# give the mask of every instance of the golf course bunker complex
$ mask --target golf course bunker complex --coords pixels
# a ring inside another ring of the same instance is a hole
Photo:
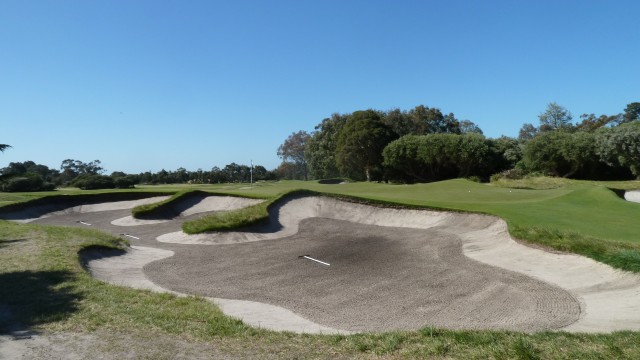
[[[377,332],[392,330],[414,330],[429,326],[453,329],[501,329],[530,332],[553,330],[580,332],[604,332],[640,329],[640,278],[578,255],[548,252],[523,245],[510,238],[504,220],[486,215],[379,207],[322,196],[290,196],[271,206],[269,220],[262,225],[235,231],[188,235],[179,230],[182,222],[208,213],[251,205],[240,200],[232,206],[224,196],[210,196],[178,212],[180,216],[157,223],[139,224],[126,228],[116,221],[128,216],[127,210],[121,209],[87,213],[64,211],[40,217],[35,223],[59,225],[84,226],[79,220],[115,235],[122,235],[124,228],[133,247],[127,253],[85,254],[85,263],[93,275],[108,282],[152,290],[204,296],[219,305],[223,311],[252,325],[277,330],[326,333]]]

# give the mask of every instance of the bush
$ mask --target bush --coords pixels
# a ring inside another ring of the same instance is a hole
[[[117,177],[113,180],[115,188],[121,189],[125,189],[134,188],[134,187],[137,182],[135,177],[133,176],[125,176],[123,177]]]
[[[523,179],[527,174],[523,169],[517,167],[512,169],[503,171],[499,173],[493,174],[491,177],[491,182],[494,182],[502,179],[517,180]]]
[[[56,187],[52,184],[44,181],[42,177],[38,174],[32,173],[27,173],[23,176],[15,177],[11,178],[5,182],[2,186],[2,190],[6,192],[22,192],[45,191],[49,191],[54,189]]]
[[[84,190],[107,189],[111,189],[115,188],[115,184],[113,179],[111,177],[102,175],[83,175],[76,178],[71,184],[71,185],[79,188]]]

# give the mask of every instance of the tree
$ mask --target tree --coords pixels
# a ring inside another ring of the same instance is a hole
[[[539,115],[541,127],[547,127],[551,130],[562,129],[570,126],[572,118],[572,114],[565,108],[561,106],[554,102],[552,102],[547,105],[546,111]]]
[[[610,125],[614,125],[618,124],[622,122],[622,114],[612,115],[614,116],[601,115],[597,117],[593,114],[584,114],[579,117],[583,120],[576,125],[576,129],[580,131],[593,132],[602,127]]]
[[[532,124],[530,123],[524,123],[519,132],[518,139],[518,140],[523,141],[531,140],[531,139],[535,137],[539,130]]]
[[[604,178],[613,171],[600,161],[597,155],[596,134],[592,132],[580,131],[575,132],[552,131],[541,133],[527,143],[524,152],[524,165],[528,171],[538,171],[548,175],[570,178],[587,178],[591,179]]]
[[[351,114],[341,114],[333,113],[331,117],[323,120],[320,124],[316,126],[312,135],[308,140],[305,147],[305,158],[307,161],[311,177],[317,179],[326,179],[340,176],[340,172],[337,166],[336,154],[337,150],[338,138],[350,115]]]
[[[608,164],[613,166],[618,165],[626,167],[630,170],[635,177],[640,179],[640,122],[634,121],[632,122],[623,124],[613,128],[600,132],[596,138],[596,151],[600,158]]]
[[[6,144],[0,144],[0,152],[4,152],[6,149],[11,148],[11,146]]]
[[[459,127],[461,135],[462,134],[466,134],[473,133],[482,135],[484,133],[483,132],[478,125],[473,122],[469,120],[463,120],[459,122]]]
[[[629,122],[633,121],[638,120],[640,119],[640,102],[632,102],[634,103],[629,103],[626,107],[624,112],[623,119],[624,122]]]
[[[387,169],[387,176],[392,179],[410,182],[417,181],[434,181],[452,178],[473,176],[488,177],[484,170],[488,168],[487,163],[490,157],[489,145],[485,137],[477,133],[463,134],[450,134],[438,133],[423,135],[407,135],[388,144],[383,151],[384,164]]]
[[[353,113],[340,133],[337,146],[336,158],[338,167],[342,175],[358,180],[364,180],[369,181],[381,175],[382,155],[382,151],[387,144],[395,138],[395,136],[389,127],[385,125],[382,121],[379,113],[373,110],[367,110],[363,111],[357,111]]]
[[[532,139],[528,141],[524,150],[523,158],[523,162],[527,170],[533,172],[537,171],[552,176],[561,176],[569,172],[570,166],[562,154],[562,143],[569,141],[570,134],[565,132],[548,131],[546,132],[541,132]]]
[[[296,173],[296,178],[306,180],[308,180],[308,176],[307,163],[305,155],[305,147],[311,136],[305,131],[299,131],[291,134],[279,147],[276,154],[285,162],[292,163],[297,170]]]
[[[445,116],[438,108],[430,108],[423,105],[418,105],[407,113],[413,124],[413,129],[411,133],[418,135],[434,133],[449,133],[460,134],[460,124],[452,112]]]
[[[77,177],[83,175],[97,175],[102,173],[103,169],[100,165],[101,164],[100,160],[95,160],[89,163],[85,163],[79,160],[70,159],[66,159],[62,161],[60,168],[61,172],[61,179],[62,183],[68,183],[72,181]]]

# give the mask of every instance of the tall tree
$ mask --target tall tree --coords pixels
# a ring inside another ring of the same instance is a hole
[[[640,122],[632,121],[601,132],[596,136],[597,144],[597,154],[600,155],[601,160],[613,166],[618,165],[628,168],[637,179],[640,179]]]
[[[308,164],[311,177],[317,179],[324,179],[338,177],[340,173],[337,166],[336,155],[337,146],[339,135],[347,121],[349,114],[340,114],[334,113],[331,117],[323,120],[320,124],[315,127],[315,130],[305,146],[305,157]]]
[[[308,180],[308,175],[307,162],[305,156],[305,147],[311,136],[305,131],[301,130],[293,133],[280,145],[277,151],[277,155],[285,162],[292,163],[295,167],[300,178],[304,180]]]
[[[561,129],[570,126],[572,118],[572,114],[565,108],[561,106],[554,102],[550,102],[547,106],[546,110],[541,114],[540,113],[539,117],[541,128],[547,127],[551,130]]]
[[[463,120],[459,122],[459,127],[461,135],[462,134],[466,134],[473,133],[482,135],[484,133],[483,132],[478,125],[473,122],[469,120]]]
[[[6,144],[0,144],[0,152],[4,152],[6,149],[11,148],[11,146]]]
[[[532,124],[530,123],[525,123],[521,128],[519,131],[518,140],[523,141],[531,140],[531,139],[535,137],[539,130]]]
[[[64,184],[70,182],[77,177],[83,175],[97,175],[101,173],[104,169],[99,165],[101,164],[100,160],[95,160],[89,163],[85,163],[79,160],[70,159],[66,159],[62,161],[60,168],[61,174],[61,179]]]
[[[413,123],[413,129],[412,134],[420,135],[434,133],[451,133],[460,134],[460,124],[452,112],[445,116],[438,108],[430,108],[423,105],[418,105],[407,113]]]
[[[624,122],[629,122],[633,121],[638,120],[640,119],[640,102],[634,102],[628,104],[625,109],[623,117],[624,118]]]
[[[338,141],[337,152],[336,157],[338,166],[342,175],[350,177],[357,180],[364,180],[370,181],[375,177],[374,172],[379,171],[381,174],[382,156],[382,151],[387,144],[396,138],[395,134],[382,121],[379,112],[372,110],[358,111],[353,113],[340,133]]]

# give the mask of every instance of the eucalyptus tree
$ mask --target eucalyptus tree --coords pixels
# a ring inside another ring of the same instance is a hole
[[[554,102],[550,102],[547,106],[546,110],[537,117],[539,117],[540,125],[541,129],[547,128],[551,130],[561,129],[569,127],[571,123],[572,117],[572,113],[562,106]]]
[[[363,111],[356,111],[349,118],[339,135],[337,146],[336,157],[338,167],[342,175],[358,180],[364,180],[368,181],[380,179],[382,172],[382,151],[386,145],[397,137],[389,127],[383,123],[379,112],[370,109]]]
[[[293,133],[280,145],[277,151],[277,155],[281,158],[283,162],[292,164],[295,171],[295,178],[300,179],[307,180],[308,176],[307,161],[305,155],[305,147],[311,136],[305,131],[301,130]]]

